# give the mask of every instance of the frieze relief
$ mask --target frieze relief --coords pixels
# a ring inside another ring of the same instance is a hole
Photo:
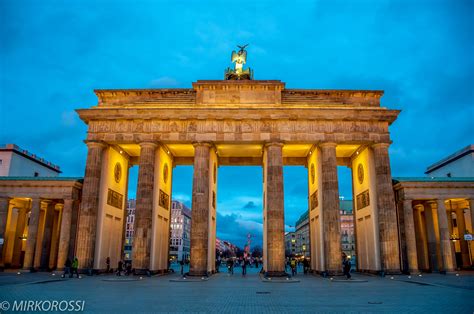
[[[340,121],[333,123],[324,121],[294,120],[253,120],[247,119],[242,121],[222,120],[114,120],[91,121],[89,125],[88,140],[100,140],[110,142],[135,143],[144,140],[167,141],[182,141],[186,142],[199,141],[263,141],[276,140],[301,142],[310,141],[335,141],[340,143],[361,142],[390,142],[387,123],[383,122],[353,121]]]
[[[159,132],[182,133],[212,133],[253,133],[257,132],[299,133],[352,133],[356,132],[369,133],[378,133],[382,134],[388,132],[387,124],[383,122],[347,121],[332,121],[284,120],[265,121],[247,120],[236,121],[198,120],[122,120],[112,121],[103,120],[89,122],[89,132],[96,133],[155,133]]]

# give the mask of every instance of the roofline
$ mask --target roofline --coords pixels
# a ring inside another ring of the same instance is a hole
[[[406,182],[474,182],[474,177],[394,177],[392,178],[393,184],[394,184]]]
[[[0,181],[72,181],[83,182],[84,178],[80,177],[25,177],[5,176],[0,176]]]
[[[59,169],[59,168],[59,166],[53,164],[51,165],[46,164],[48,163],[43,162],[40,160],[22,152],[23,151],[18,150],[14,148],[0,148],[0,152],[1,151],[9,152],[10,151],[19,155],[32,161],[42,165],[43,166],[59,174],[63,172]],[[56,166],[58,167],[57,169],[53,167]]]
[[[444,166],[461,158],[471,153],[474,153],[474,145],[472,144],[471,144],[459,150],[445,158],[427,167],[425,174],[428,174]]]

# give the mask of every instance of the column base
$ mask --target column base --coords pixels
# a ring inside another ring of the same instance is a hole
[[[168,269],[162,269],[158,270],[151,270],[149,271],[151,275],[162,275],[166,274],[170,272]]]
[[[385,270],[380,272],[380,273],[382,276],[385,275],[402,275],[402,273],[400,269],[389,269]]]
[[[210,274],[206,271],[189,271],[186,275],[186,276],[195,277],[208,277],[209,275]]]
[[[87,268],[78,268],[78,273],[81,274],[85,274],[91,276],[98,273],[98,271],[93,269]]]
[[[264,275],[265,278],[272,277],[292,277],[289,274],[283,271],[266,271]]]
[[[140,275],[151,276],[152,274],[152,272],[148,269],[133,269],[132,272],[133,275]]]

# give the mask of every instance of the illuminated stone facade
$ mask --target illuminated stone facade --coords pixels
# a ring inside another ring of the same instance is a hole
[[[22,268],[26,270],[43,270],[62,269],[67,258],[73,259],[76,245],[76,235],[82,180],[77,178],[43,177],[0,177],[0,240],[0,268]]]
[[[123,211],[107,202],[108,192],[115,198],[126,197],[128,167],[135,164],[139,166],[135,235],[133,246],[134,268],[140,272],[161,272],[167,269],[167,244],[169,240],[171,180],[173,165],[194,164],[194,178],[193,182],[190,275],[200,275],[214,272],[216,216],[217,173],[219,165],[259,165],[263,166],[264,222],[263,257],[265,271],[272,276],[284,275],[285,265],[283,186],[282,170],[284,165],[306,165],[309,171],[311,254],[314,258],[311,267],[314,271],[335,274],[341,272],[340,219],[336,167],[343,164],[357,170],[361,163],[365,176],[356,190],[356,195],[368,190],[361,229],[361,244],[366,246],[367,262],[362,265],[364,270],[373,271],[398,272],[400,268],[396,215],[388,154],[390,139],[388,128],[400,111],[380,107],[381,91],[323,90],[294,90],[285,88],[285,84],[279,81],[240,80],[236,81],[198,81],[189,89],[119,90],[96,90],[99,101],[96,107],[78,110],[81,119],[88,124],[87,144],[89,148],[79,224],[77,253],[81,268],[103,269],[105,255],[119,256],[119,249],[106,237],[113,234],[121,238]],[[113,174],[118,163],[121,168],[121,180],[117,181]]]

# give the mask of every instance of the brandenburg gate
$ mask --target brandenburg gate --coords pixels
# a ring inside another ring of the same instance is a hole
[[[400,272],[398,229],[388,150],[390,143],[389,127],[400,113],[380,106],[381,91],[353,90],[313,90],[287,89],[280,80],[253,80],[251,70],[242,68],[246,54],[243,48],[232,57],[237,66],[234,70],[228,70],[225,80],[198,80],[188,89],[95,90],[99,103],[92,108],[76,110],[88,127],[87,139],[88,154],[78,226],[76,251],[81,269],[105,270],[107,256],[115,266],[121,255],[124,232],[124,202],[127,198],[129,166],[139,165],[136,207],[135,234],[133,244],[133,267],[137,273],[165,272],[168,268],[170,213],[173,168],[177,165],[194,165],[192,200],[190,275],[201,276],[215,272],[217,173],[220,165],[261,165],[263,170],[263,267],[268,276],[285,275],[283,165],[305,165],[308,170],[308,199],[311,245],[311,269],[319,273],[336,274],[341,272],[341,255],[337,166],[347,166],[353,170],[353,195],[356,200],[355,217],[359,270],[371,272]]]

